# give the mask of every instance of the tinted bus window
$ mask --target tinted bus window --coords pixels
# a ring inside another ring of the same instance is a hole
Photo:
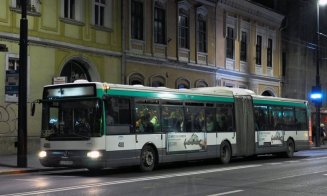
[[[307,130],[308,128],[307,114],[305,109],[299,108],[295,108],[295,121],[297,129],[298,130]]]
[[[150,105],[140,104],[136,104],[135,107],[135,117],[136,123],[135,121],[136,132],[139,133],[150,133],[161,132],[160,120],[159,111],[159,105]]]
[[[295,108],[289,107],[283,107],[283,112],[284,126],[284,130],[296,130],[295,122],[294,109]]]
[[[234,131],[234,125],[233,105],[231,104],[217,104],[216,120],[217,120],[218,127],[218,131],[223,132],[229,132]]]
[[[217,131],[217,127],[218,123],[217,125],[216,114],[216,109],[214,108],[206,108],[206,128],[207,132],[215,132]]]
[[[255,113],[255,129],[258,130],[269,130],[271,126],[270,125],[268,115],[268,106],[262,106],[259,105],[255,106],[254,115]]]
[[[106,100],[106,117],[107,133],[112,134],[126,134],[130,133],[131,115],[130,100],[129,98],[119,97],[111,97]]]
[[[205,112],[204,108],[196,107],[186,107],[185,110],[185,130],[188,132],[200,132],[205,131]]]
[[[275,130],[283,130],[283,126],[284,122],[283,116],[282,107],[278,106],[272,106],[270,107],[271,109],[271,116],[272,120],[271,118],[272,129]]]
[[[183,111],[183,107],[175,106],[163,106],[162,109],[162,127],[163,131],[168,132],[182,132],[183,130],[183,124],[184,118]]]

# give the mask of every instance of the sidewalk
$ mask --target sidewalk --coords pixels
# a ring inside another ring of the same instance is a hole
[[[17,156],[16,154],[14,155],[0,155],[0,175],[7,174],[16,174],[32,172],[43,171],[50,171],[63,169],[65,168],[59,168],[43,167],[40,163],[37,154],[28,154],[27,157],[27,167],[25,168],[21,168],[17,167]],[[316,147],[313,143],[309,149],[312,150],[327,149],[327,141],[324,145],[320,145],[320,147]]]
[[[63,168],[55,168],[43,167],[39,162],[37,154],[28,154],[27,157],[27,167],[25,168],[21,168],[17,167],[17,155],[15,154],[13,155],[0,155],[0,175],[5,174],[15,174],[32,172],[41,171],[45,171],[61,169]]]

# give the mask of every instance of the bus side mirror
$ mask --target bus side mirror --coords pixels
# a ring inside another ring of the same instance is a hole
[[[34,116],[35,112],[35,103],[41,103],[41,100],[39,99],[36,100],[31,103],[31,116]]]

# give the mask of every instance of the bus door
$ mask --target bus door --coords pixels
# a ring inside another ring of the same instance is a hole
[[[255,152],[255,133],[254,120],[253,113],[254,115],[252,97],[250,96],[235,96],[235,112],[236,134],[237,152],[236,152],[238,155],[247,156],[253,155]]]
[[[165,152],[164,160],[165,162],[178,161],[186,160],[187,149],[185,144],[187,136],[190,135],[184,130],[185,124],[183,103],[178,101],[162,101],[161,114],[161,119],[162,131],[164,135],[163,145],[165,146]]]
[[[136,158],[135,147],[136,147],[135,140],[134,129],[133,131],[132,120],[131,103],[130,98],[126,97],[113,96],[109,96],[105,98],[105,107],[106,115],[105,119],[106,123],[106,150],[108,154],[108,157],[112,162],[125,160],[126,162],[131,161]]]
[[[146,145],[152,145],[158,152],[160,158],[163,153],[164,145],[164,139],[161,128],[161,121],[159,100],[154,99],[142,98],[136,98],[135,101],[135,105],[131,107],[135,108],[133,120],[135,121],[135,146],[138,152],[140,150]]]

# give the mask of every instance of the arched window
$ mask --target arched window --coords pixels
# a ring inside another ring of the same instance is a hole
[[[129,76],[129,80],[128,80],[130,85],[135,85],[139,84],[140,85],[144,85],[144,76],[142,74],[138,73],[134,73]]]
[[[197,80],[195,83],[195,87],[197,88],[204,87],[208,87],[208,83],[203,80]]]
[[[60,74],[60,76],[63,76],[67,77],[67,82],[74,82],[75,80],[82,79],[86,80],[91,81],[91,78],[87,68],[85,64],[77,60],[69,60],[64,66]]]
[[[152,76],[150,79],[150,85],[153,87],[157,87],[166,86],[166,81],[164,77],[160,75],[154,75],[156,76]]]
[[[184,89],[182,88],[186,89],[189,89],[190,87],[190,83],[187,79],[183,78],[180,78],[176,80],[176,88],[179,89]]]
[[[267,90],[263,92],[262,95],[263,96],[274,96],[274,95],[271,91],[267,91]]]

